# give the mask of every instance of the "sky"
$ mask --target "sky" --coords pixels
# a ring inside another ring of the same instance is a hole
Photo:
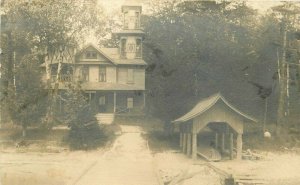
[[[263,13],[264,12],[272,6],[280,4],[280,0],[246,0],[246,1],[249,5]],[[99,3],[103,5],[108,12],[115,11],[119,9],[124,2],[126,0],[98,0]],[[134,0],[137,2],[143,3],[145,4],[150,1],[156,1],[154,0]],[[291,0],[294,1],[298,1],[299,3],[299,0]]]

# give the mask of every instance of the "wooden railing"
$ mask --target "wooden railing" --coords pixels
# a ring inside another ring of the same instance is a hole
[[[71,75],[60,75],[58,79],[59,82],[72,82],[73,80],[73,76]],[[54,81],[55,83],[57,76],[57,75],[52,75],[51,79],[53,83]]]

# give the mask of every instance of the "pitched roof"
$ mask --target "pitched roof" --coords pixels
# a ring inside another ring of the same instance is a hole
[[[174,123],[177,122],[184,122],[194,118],[202,114],[207,111],[212,107],[219,101],[222,101],[230,108],[235,112],[240,115],[247,119],[248,119],[254,122],[256,122],[258,121],[254,118],[242,112],[229,103],[220,93],[217,93],[201,101],[190,111],[181,117],[173,121]]]
[[[102,55],[107,59],[114,64],[116,64],[112,58],[110,58],[112,57],[108,55],[99,48],[93,44],[91,43],[88,44],[84,47],[78,52],[75,54],[78,55],[88,48],[89,47],[93,47],[95,49]]]
[[[119,49],[117,48],[100,48],[100,50],[101,50],[113,59],[111,60],[114,60],[115,64],[120,65],[124,64],[125,65],[131,64],[132,65],[147,65],[147,64],[144,60],[140,58],[136,59],[124,59],[120,58],[119,51]]]

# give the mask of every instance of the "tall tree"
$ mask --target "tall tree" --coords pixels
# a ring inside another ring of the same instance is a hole
[[[3,2],[2,6],[3,14],[1,23],[6,23],[1,25],[1,47],[4,53],[1,59],[3,73],[2,79],[5,85],[1,88],[4,93],[2,100],[9,98],[7,91],[9,87],[14,85],[13,79],[14,74],[13,67],[20,65],[21,58],[28,54],[33,54],[37,57],[40,64],[44,62],[45,55],[51,56],[53,53],[58,52],[63,48],[71,47],[76,48],[84,39],[86,34],[87,34],[92,30],[97,30],[99,34],[104,31],[103,28],[105,18],[101,7],[97,5],[95,0],[87,2],[67,0],[63,1],[57,0],[30,0],[12,0]],[[42,99],[45,97],[39,97]]]

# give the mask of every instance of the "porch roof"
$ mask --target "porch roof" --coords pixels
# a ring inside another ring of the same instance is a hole
[[[98,90],[115,91],[124,91],[141,90],[145,90],[145,88],[143,87],[133,85],[121,84],[114,83],[100,82],[86,82],[88,83],[83,83],[81,84],[81,88],[84,90]],[[59,84],[59,89],[66,89],[69,88],[62,83]]]
[[[239,115],[245,118],[254,122],[256,122],[258,121],[254,118],[242,112],[229,103],[220,93],[217,93],[201,101],[192,109],[187,113],[179,118],[173,121],[173,123],[176,123],[185,122],[194,118],[204,113],[214,106],[218,101],[222,101],[231,109]]]

